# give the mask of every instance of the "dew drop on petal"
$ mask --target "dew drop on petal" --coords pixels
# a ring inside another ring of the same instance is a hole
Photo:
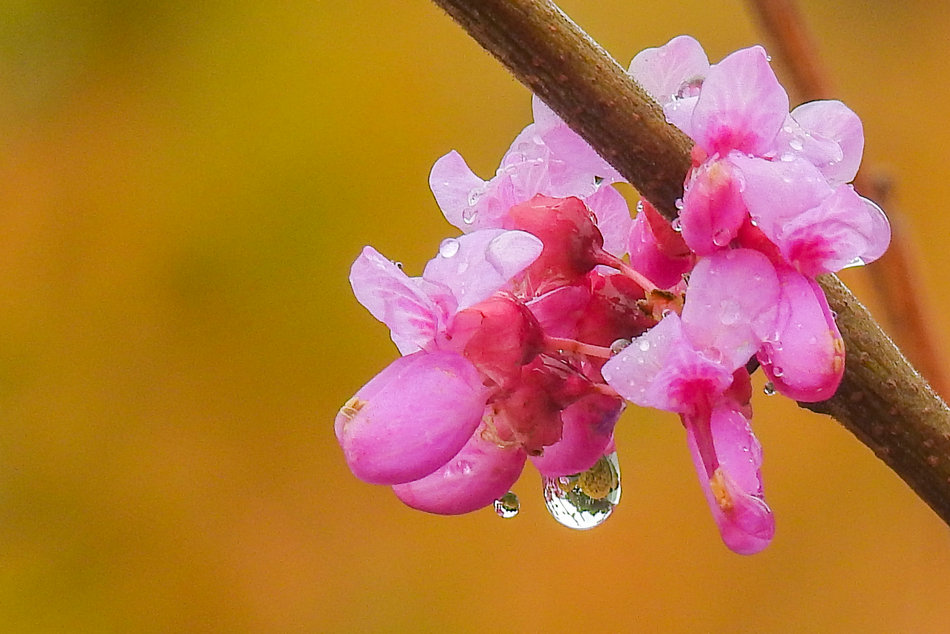
[[[860,257],[856,257],[841,268],[853,268],[858,267],[865,266],[866,262]]]
[[[671,225],[673,230],[677,232],[681,232],[682,230],[682,226],[681,222],[679,218],[677,218],[672,221]]]
[[[504,496],[494,501],[494,509],[496,514],[501,518],[508,519],[515,517],[520,512],[520,502],[516,494],[512,491],[508,491]]]
[[[616,451],[600,458],[591,469],[575,475],[552,478],[543,477],[543,493],[547,509],[554,519],[564,526],[578,530],[584,530],[596,527],[607,519],[620,499],[621,489],[619,463]]]
[[[612,354],[618,354],[632,343],[629,339],[620,338],[611,343],[610,348]]]
[[[650,342],[646,339],[641,339],[638,343],[638,347],[640,351],[647,352],[650,348]]]
[[[794,138],[789,141],[789,146],[794,150],[799,151],[803,151],[803,141],[797,138]]]
[[[776,394],[777,390],[772,382],[767,382],[763,388],[763,393],[767,396],[771,396]]]
[[[677,198],[674,204],[676,209],[681,210],[684,208],[684,203],[682,198]]]
[[[468,204],[471,208],[475,206],[479,200],[481,196],[481,191],[477,190],[473,190],[469,193],[468,200]]]
[[[773,365],[772,368],[772,373],[776,378],[780,378],[784,375],[784,371],[781,367],[777,365]]]
[[[439,249],[439,254],[445,258],[450,258],[454,256],[458,253],[460,246],[458,240],[451,238],[447,238],[441,242]]]
[[[404,266],[402,262],[396,261],[395,260],[394,264],[398,269],[403,270]]]

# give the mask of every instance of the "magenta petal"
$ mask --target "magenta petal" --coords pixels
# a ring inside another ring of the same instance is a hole
[[[759,347],[762,341],[775,333],[776,307],[779,297],[779,281],[771,262],[759,252],[749,249],[735,249],[722,251],[700,260],[693,269],[682,314],[683,330],[690,341],[697,349],[705,351],[731,372],[746,363]]]
[[[844,344],[822,290],[816,282],[790,269],[779,271],[782,293],[779,304],[778,340],[764,345],[758,356],[764,372],[781,393],[798,401],[813,402],[825,400],[835,393],[843,375],[845,358]]]
[[[526,454],[522,448],[516,446],[502,447],[485,439],[481,433],[476,431],[462,449],[443,466],[421,479],[393,486],[393,491],[399,499],[410,507],[431,513],[449,515],[464,514],[488,505],[505,494],[517,480],[524,466]]]
[[[536,237],[524,231],[507,231],[500,229],[483,229],[459,237],[443,240],[438,253],[425,267],[423,277],[426,281],[441,284],[451,290],[461,310],[485,300],[506,285],[508,281],[536,260],[543,249],[543,243]]]
[[[591,292],[588,284],[579,285],[561,286],[527,302],[526,305],[537,320],[542,330],[549,336],[562,337],[572,337],[579,321],[591,300]]]
[[[861,162],[864,146],[863,126],[859,117],[842,102],[834,100],[821,100],[803,104],[797,107],[791,113],[791,117],[816,140],[831,140],[839,147],[840,157],[832,160],[816,160],[816,155],[808,156],[832,184],[845,183],[853,180]],[[803,151],[808,152],[808,140],[806,139]]]
[[[420,351],[396,360],[365,385],[341,409],[335,420],[334,429],[350,468],[357,477],[373,484],[396,484],[416,480],[429,474],[443,465],[462,448],[481,421],[486,401],[486,392],[476,368],[462,356],[454,353]]]
[[[683,251],[681,255],[672,256],[665,252],[656,235],[648,216],[649,211],[644,207],[634,219],[628,241],[628,248],[631,265],[660,288],[670,288],[682,281],[684,274],[689,272],[693,265],[693,259],[685,244],[681,243]],[[678,234],[674,234],[680,239]]]
[[[623,410],[624,406],[623,401],[615,397],[595,393],[578,400],[561,412],[562,428],[561,439],[552,445],[545,447],[542,456],[531,456],[530,460],[542,475],[549,477],[556,477],[580,473],[592,467],[603,455],[612,438],[614,426]]]
[[[760,468],[762,459],[761,448],[744,416],[728,404],[714,408],[710,418],[684,419],[689,447],[705,497],[725,545],[738,554],[754,554],[765,548],[774,536],[774,518],[763,498]]]
[[[486,182],[473,173],[459,153],[455,149],[437,160],[430,171],[429,182],[430,188],[447,221],[462,231],[470,230],[475,213],[474,207],[487,186]]]
[[[377,319],[389,327],[401,353],[408,354],[416,351],[432,342],[440,328],[440,311],[436,302],[420,286],[418,278],[410,278],[397,266],[371,247],[366,246],[351,268],[350,281],[356,298]]]
[[[725,247],[734,239],[740,227],[747,217],[746,207],[740,193],[739,175],[734,174],[734,168],[727,161],[713,161],[705,164],[694,173],[684,194],[683,207],[680,213],[680,219],[683,237],[687,245],[698,255],[708,255]]]
[[[712,67],[708,72],[692,116],[694,140],[710,154],[717,153],[724,155],[732,150],[761,156],[768,152],[789,111],[787,94],[778,82],[769,64],[764,50],[757,46],[734,52]]]
[[[708,59],[700,43],[690,36],[683,35],[675,37],[661,47],[644,49],[635,56],[631,62],[628,71],[650,96],[662,105],[678,97],[689,96],[682,94],[684,85],[701,82],[709,68]]]

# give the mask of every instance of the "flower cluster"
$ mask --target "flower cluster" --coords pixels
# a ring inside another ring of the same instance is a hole
[[[389,328],[401,355],[343,405],[334,428],[351,470],[366,482],[390,485],[403,503],[430,512],[457,515],[494,503],[502,515],[518,510],[509,490],[529,459],[544,477],[547,506],[562,523],[585,529],[604,519],[618,499],[620,483],[612,432],[626,401],[679,414],[702,487],[725,544],[738,553],[756,553],[771,541],[775,522],[763,497],[760,447],[750,427],[751,372],[760,367],[776,390],[800,401],[820,401],[834,394],[844,370],[844,344],[815,276],[877,259],[887,246],[891,231],[882,211],[846,184],[854,178],[863,150],[863,131],[858,116],[838,101],[811,102],[792,110],[760,46],[741,50],[711,66],[697,41],[683,36],[634,57],[629,72],[662,107],[668,120],[696,141],[677,220],[670,224],[644,199],[632,219],[623,196],[613,187],[622,177],[535,97],[533,122],[515,140],[488,182],[475,175],[455,151],[437,160],[429,185],[445,216],[463,235],[446,239],[419,277],[413,277],[368,246],[353,265],[350,278],[357,299]]]

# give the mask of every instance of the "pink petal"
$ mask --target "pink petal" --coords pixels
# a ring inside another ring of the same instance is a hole
[[[559,337],[568,337],[572,336],[579,320],[591,299],[591,292],[589,286],[583,282],[575,285],[561,286],[525,303],[539,323],[542,330],[550,336]]]
[[[733,153],[727,159],[741,175],[741,192],[751,218],[761,231],[773,242],[777,241],[787,223],[796,216],[818,205],[834,191],[818,169],[808,161],[799,157],[787,156],[780,160],[771,161]]]
[[[703,491],[724,543],[737,554],[754,554],[765,548],[774,536],[774,517],[763,499],[760,469],[762,459],[761,448],[745,417],[729,405],[715,407],[708,419],[684,419],[689,447]]]
[[[417,279],[409,278],[402,270],[371,247],[366,246],[352,266],[349,278],[356,298],[376,318],[388,326],[402,354],[409,354],[429,345],[435,338],[441,327],[441,312],[437,304],[430,295],[423,291]]]
[[[365,385],[341,409],[335,420],[334,429],[350,468],[357,477],[373,484],[396,484],[416,480],[431,473],[443,465],[463,447],[481,421],[487,396],[479,374],[473,365],[462,356],[454,353],[420,351],[396,360]]]
[[[730,373],[747,362],[759,347],[762,340],[774,333],[779,295],[779,282],[773,266],[763,254],[749,249],[735,249],[720,252],[699,260],[691,273],[682,318],[684,332],[693,345],[721,363]]]
[[[507,231],[500,229],[483,229],[459,237],[443,240],[438,253],[426,266],[422,277],[427,281],[441,284],[450,289],[458,304],[460,310],[481,302],[503,287],[514,277],[535,261],[543,249],[542,241],[530,234],[522,231]]]
[[[429,182],[430,188],[447,221],[462,231],[469,231],[476,214],[475,206],[488,184],[472,172],[459,153],[455,149],[437,160],[430,171]]]
[[[548,477],[556,477],[580,473],[592,467],[603,455],[612,438],[614,426],[623,410],[624,404],[620,399],[602,394],[594,393],[575,402],[560,413],[563,424],[561,439],[552,445],[545,447],[542,455],[529,458],[541,474]]]
[[[870,201],[859,196],[850,185],[840,185],[833,194],[824,199],[820,205],[788,220],[777,237],[776,242],[786,260],[806,276],[813,277],[857,264],[864,264],[879,258],[887,248],[890,238],[890,226],[882,211]]]
[[[683,94],[684,85],[701,82],[709,68],[708,59],[700,43],[690,36],[683,35],[675,37],[661,47],[645,49],[636,55],[631,62],[628,71],[650,96],[662,105],[689,94]]]
[[[443,466],[421,479],[393,486],[393,490],[399,499],[409,506],[426,512],[449,515],[464,514],[491,504],[506,493],[517,480],[524,466],[526,455],[523,449],[514,446],[502,447],[486,439],[480,431],[476,431],[461,450]]]
[[[594,183],[594,176],[603,179],[607,184],[624,181],[623,177],[584,140],[565,123],[534,94],[532,100],[532,108],[536,127],[534,131],[551,153],[551,158],[567,165],[570,170],[583,177],[585,183]],[[554,196],[584,195],[581,191],[576,189],[567,192],[542,191],[534,192]]]
[[[602,369],[602,375],[609,385],[626,399],[638,405],[680,413],[700,408],[710,399],[723,392],[732,382],[732,370],[728,370],[696,351],[686,337],[679,316],[675,313],[670,313],[651,329],[636,339],[626,348],[606,362]]]
[[[815,140],[825,140],[833,142],[838,146],[840,156],[829,160],[822,160],[815,156],[806,154],[832,184],[845,183],[853,180],[861,162],[864,146],[863,126],[859,117],[842,102],[834,100],[811,101],[799,106],[792,111],[791,115],[804,130]],[[808,153],[808,140],[803,150]]]
[[[687,245],[698,255],[709,255],[727,246],[734,238],[747,216],[746,208],[740,193],[740,177],[728,161],[710,161],[694,172],[685,191],[680,216],[682,235]]]
[[[682,276],[691,270],[694,260],[692,253],[684,242],[681,234],[674,231],[669,222],[662,218],[648,202],[640,205],[640,211],[634,219],[629,238],[628,249],[630,256],[630,264],[660,288],[671,288],[682,281]]]
[[[779,270],[782,293],[780,297],[777,341],[766,343],[758,355],[763,370],[778,390],[785,395],[798,401],[813,402],[825,400],[835,393],[843,375],[845,358],[844,344],[822,290],[816,282],[791,269]]]
[[[723,155],[732,150],[761,156],[768,152],[789,111],[788,97],[770,67],[764,50],[757,46],[734,52],[713,67],[708,72],[692,116],[694,140],[710,154],[719,153]]]
[[[622,256],[626,251],[628,238],[633,222],[630,212],[625,199],[622,194],[613,187],[602,183],[597,191],[583,200],[597,220],[597,226],[603,237],[605,250],[613,255]]]

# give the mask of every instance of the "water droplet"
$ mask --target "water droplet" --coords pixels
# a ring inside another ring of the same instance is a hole
[[[767,396],[771,396],[776,394],[777,390],[772,382],[767,382],[763,388],[763,393]]]
[[[673,230],[677,232],[681,232],[682,231],[682,227],[681,222],[679,218],[677,218],[672,221],[671,225]]]
[[[453,238],[447,238],[441,242],[439,249],[439,254],[445,258],[450,258],[454,256],[458,253],[460,245],[459,246],[459,241]]]
[[[616,451],[600,458],[591,469],[578,474],[556,478],[543,478],[543,492],[546,506],[550,514],[562,525],[579,530],[585,530],[598,526],[610,516],[621,495],[619,462]]]
[[[507,519],[515,517],[520,512],[520,502],[516,494],[512,491],[508,491],[504,496],[494,501],[494,510],[498,516]]]
[[[395,260],[394,264],[398,269],[403,270],[404,266],[402,262],[396,261]]]
[[[674,205],[676,209],[681,210],[684,208],[684,203],[682,198],[677,198],[674,203]]]
[[[728,229],[718,229],[714,234],[712,240],[714,245],[721,247],[728,245],[730,241],[730,233]]]
[[[640,351],[647,352],[650,348],[650,343],[649,341],[645,339],[641,339],[638,343],[638,347]]]
[[[798,151],[803,151],[803,143],[801,139],[797,138],[794,138],[789,141],[789,145],[793,150]]]
[[[784,375],[784,371],[783,368],[777,365],[773,365],[772,368],[772,373],[776,378],[780,378]]]
[[[610,348],[612,354],[618,354],[632,343],[629,339],[620,338],[611,343]]]
[[[475,189],[477,190],[473,190],[469,193],[468,200],[468,205],[471,207],[475,206],[479,200],[482,194],[479,190]]]
[[[845,264],[843,268],[851,268],[863,266],[867,263],[860,257],[857,257],[852,260],[846,264]]]
[[[464,223],[469,225],[474,223],[477,215],[477,209],[474,207],[468,207],[462,210],[462,219]]]
[[[643,200],[638,200],[637,204],[636,205],[636,210],[637,214],[640,214],[643,210],[644,209]]]

